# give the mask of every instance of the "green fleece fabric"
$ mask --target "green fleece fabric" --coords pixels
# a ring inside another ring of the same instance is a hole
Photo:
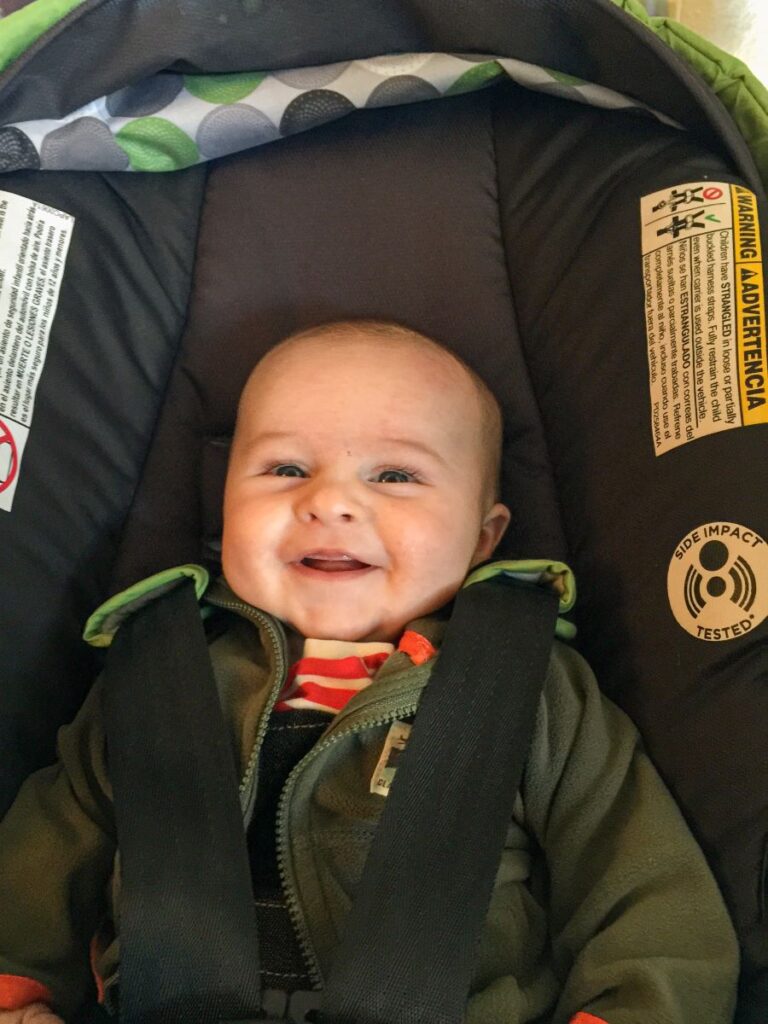
[[[768,90],[741,60],[723,50],[685,26],[670,18],[650,16],[640,0],[611,0],[618,6],[642,22],[657,35],[691,67],[714,91],[730,114],[750,148],[764,185],[768,190]]]
[[[85,0],[33,0],[35,1],[7,15],[0,23],[0,71],[4,69],[25,52],[41,37],[60,23],[77,7]]]
[[[466,1017],[468,1024],[565,1024],[582,1009],[612,1024],[731,1024],[739,959],[736,941],[722,898],[699,849],[645,753],[628,718],[601,695],[589,669],[576,653],[556,642],[540,702],[531,751],[508,834],[479,951]],[[71,1019],[95,993],[88,963],[88,939],[100,922],[105,943],[98,965],[109,986],[116,981],[119,962],[119,873],[101,713],[102,691],[97,682],[74,722],[59,732],[59,763],[29,778],[0,830],[0,973],[30,976],[48,986],[63,1017]],[[327,974],[385,797],[370,793],[371,780],[391,722],[415,711],[432,666],[414,667],[404,653],[395,653],[380,669],[371,686],[354,697],[288,779],[278,823],[278,850],[290,909],[318,985]],[[257,778],[259,746],[287,664],[284,633],[273,619],[241,603],[219,582],[205,596],[212,605],[233,609],[228,628],[211,646],[221,705],[239,773],[244,807]],[[438,645],[444,624],[436,618],[410,624]]]

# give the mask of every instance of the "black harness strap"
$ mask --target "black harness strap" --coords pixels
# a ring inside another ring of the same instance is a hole
[[[496,579],[460,590],[442,648],[418,709],[413,729],[399,763],[323,997],[322,1021],[332,1024],[455,1024],[464,1020],[466,1001],[480,937],[530,743],[553,637],[558,605],[554,592]]]
[[[260,978],[254,904],[233,752],[226,736],[198,606],[192,583],[183,583],[124,623],[112,645],[105,670],[105,709],[108,733],[108,761],[115,797],[115,811],[122,872],[120,994],[120,1019],[125,1024],[205,1024],[221,1019],[242,1019],[256,1016],[260,1006]]]
[[[321,1020],[329,1024],[457,1024],[463,1017],[477,947],[529,745],[554,630],[558,598],[548,590],[497,579],[462,589],[386,804],[323,998]],[[121,1024],[206,1024],[259,1017],[259,970],[253,899],[232,752],[226,738],[198,608],[191,585],[184,584],[136,614],[118,633],[105,669],[108,746],[123,876],[121,930]]]

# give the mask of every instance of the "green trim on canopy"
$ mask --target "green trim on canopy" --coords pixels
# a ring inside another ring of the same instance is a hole
[[[34,0],[34,2],[0,19],[0,71],[4,70],[50,29],[86,0]]]
[[[730,114],[750,148],[762,180],[768,190],[768,90],[743,62],[681,24],[669,18],[649,15],[640,0],[612,0],[615,4],[642,22],[687,63],[714,91]]]

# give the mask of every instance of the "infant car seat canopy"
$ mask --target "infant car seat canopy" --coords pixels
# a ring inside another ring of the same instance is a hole
[[[109,116],[131,115],[138,109],[164,108],[185,78],[188,90],[212,101],[217,92],[233,104],[268,71],[294,70],[291,85],[309,82],[317,89],[335,80],[339,69],[313,75],[297,71],[311,65],[330,65],[408,51],[499,55],[554,72],[551,78],[571,84],[584,80],[642,102],[731,149],[744,174],[753,166],[743,139],[702,82],[658,40],[607,0],[574,5],[548,0],[530,6],[504,0],[447,8],[430,0],[412,0],[382,8],[371,0],[350,5],[341,0],[317,10],[301,2],[256,4],[245,0],[220,0],[214,7],[189,0],[182,4],[159,0],[142,5],[86,0],[78,5],[36,1],[7,32],[9,56],[26,39],[35,41],[0,77],[6,126],[22,122],[68,118],[103,97]],[[39,166],[39,154],[21,129],[7,126],[4,135],[6,167]],[[319,108],[294,119],[290,127],[307,127],[352,108],[338,105],[339,95],[313,97]],[[401,72],[395,89],[378,96],[375,106],[396,102],[404,84]],[[93,142],[94,126],[81,125],[81,140]],[[197,80],[198,76],[229,73],[240,78]],[[42,96],[36,85],[42,73],[47,84]],[[475,78],[475,88],[488,79],[486,71]],[[633,0],[624,0],[637,14],[643,9]],[[414,100],[438,94],[423,90]],[[83,114],[97,121],[97,109]]]
[[[768,712],[768,519],[764,475],[768,434],[763,278],[768,100],[748,73],[705,43],[646,17],[637,3],[498,0],[446,5],[435,0],[299,2],[37,0],[0,23],[0,157],[7,226],[0,229],[0,325],[8,318],[15,265],[27,267],[30,309],[43,279],[51,307],[28,331],[39,355],[33,369],[0,346],[0,741],[3,753],[0,814],[31,769],[52,759],[55,728],[74,715],[100,663],[78,639],[86,618],[111,593],[174,564],[217,561],[223,476],[238,394],[254,362],[286,333],[318,322],[351,317],[392,318],[434,336],[462,355],[496,391],[505,415],[503,490],[514,519],[500,555],[565,559],[580,582],[576,640],[607,692],[631,713],[713,865],[745,946],[744,1013],[755,1012],[760,971],[768,968],[765,894],[768,810],[764,733]],[[12,418],[3,384],[13,378],[29,389],[27,422]],[[50,226],[68,236],[56,280],[43,264]]]

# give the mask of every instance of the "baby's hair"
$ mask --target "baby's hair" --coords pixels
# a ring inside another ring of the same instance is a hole
[[[282,349],[302,340],[326,337],[352,338],[361,334],[378,338],[383,341],[419,343],[450,359],[470,380],[474,387],[479,402],[481,417],[481,426],[480,440],[484,461],[483,497],[489,506],[499,500],[503,427],[503,421],[499,403],[490,389],[478,374],[457,354],[432,338],[419,331],[393,321],[373,319],[347,319],[328,322],[296,331],[280,341],[266,354],[265,359]]]

